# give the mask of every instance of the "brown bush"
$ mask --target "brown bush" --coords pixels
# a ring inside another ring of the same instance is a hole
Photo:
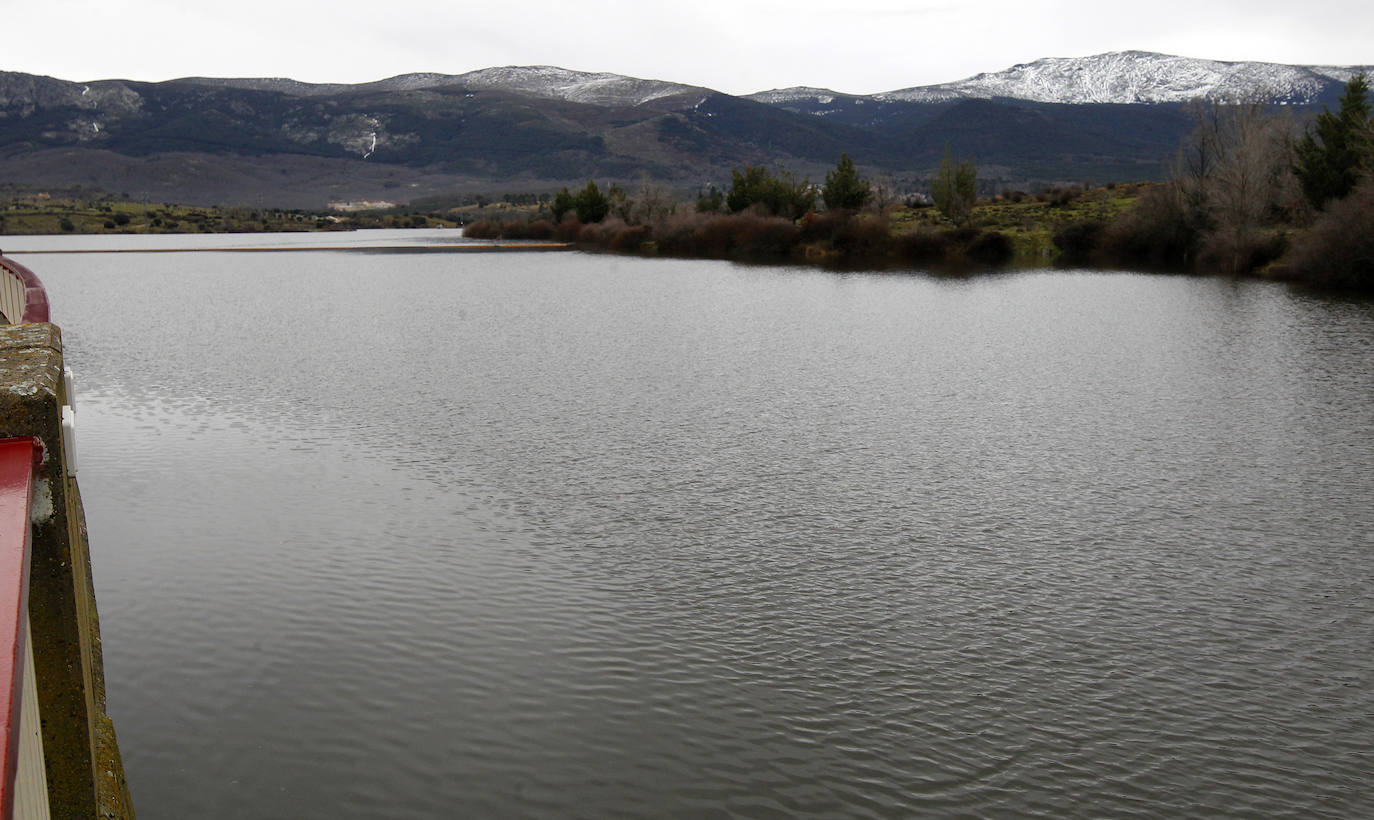
[[[761,259],[786,257],[798,247],[800,231],[790,220],[745,212],[737,214],[689,213],[672,215],[654,226],[652,236],[660,252],[666,255],[728,259],[733,258]]]
[[[1257,271],[1280,257],[1288,247],[1285,237],[1276,233],[1256,233],[1240,234],[1233,231],[1218,231],[1207,236],[1199,249],[1196,265],[1199,271],[1232,274],[1244,274]]]
[[[904,262],[915,264],[965,266],[971,263],[977,266],[997,267],[1010,263],[1014,257],[1015,247],[1010,236],[995,230],[983,231],[970,226],[956,229],[937,231],[921,229],[899,235],[893,241],[896,256]]]
[[[893,247],[889,218],[884,214],[868,214],[855,216],[838,226],[831,241],[834,248],[844,256],[855,258],[876,258],[888,255]]]
[[[797,229],[797,242],[805,244],[824,244],[841,256],[858,259],[871,259],[886,256],[892,250],[892,243],[889,219],[885,213],[873,214],[863,214],[848,210],[835,209],[821,213],[808,212],[801,220]]]
[[[791,220],[773,217],[762,217],[750,214],[740,214],[723,218],[729,221],[728,229],[732,235],[732,246],[739,255],[751,259],[779,258],[787,256],[798,246],[799,230]]]
[[[642,243],[651,238],[650,227],[639,225],[631,226],[619,217],[610,217],[601,222],[583,225],[578,232],[577,239],[578,243],[594,246],[615,251],[629,251],[638,250]]]
[[[1374,291],[1374,177],[1367,176],[1346,198],[1329,203],[1307,233],[1294,242],[1293,251],[1288,261],[1288,272],[1296,278],[1309,283],[1323,286]]]
[[[1170,184],[1152,186],[1142,194],[1136,207],[1117,218],[1102,232],[1095,259],[1098,264],[1107,266],[1144,267],[1186,270],[1191,266],[1204,235],[1205,220],[1190,209],[1178,188]]]
[[[1011,263],[1015,253],[1014,243],[1008,235],[994,230],[980,232],[966,246],[964,252],[967,259],[978,264],[994,267],[998,267]]]
[[[504,238],[513,239],[536,240],[548,240],[554,237],[554,226],[548,219],[535,219],[533,220],[511,223],[510,230],[504,234]]]
[[[500,239],[504,224],[496,220],[483,219],[464,226],[462,232],[463,238],[480,239]]]
[[[554,231],[552,224],[543,219],[528,220],[524,219],[510,220],[488,219],[479,220],[464,227],[463,232],[464,238],[479,239],[540,240],[552,239]]]
[[[661,251],[669,255],[684,256],[704,256],[711,255],[701,252],[699,233],[703,231],[708,223],[718,218],[714,212],[676,213],[655,224],[654,235]]]
[[[900,260],[915,264],[931,264],[947,261],[953,244],[950,231],[938,231],[923,228],[900,234],[894,238],[895,254]]]
[[[638,251],[643,244],[651,239],[651,231],[649,227],[644,225],[627,225],[616,231],[609,239],[609,246],[612,251]]]
[[[563,242],[576,242],[583,225],[574,214],[569,213],[564,216],[564,219],[553,228],[553,237],[556,241]]]
[[[1090,264],[1101,241],[1106,225],[1099,221],[1088,220],[1069,224],[1056,231],[1051,239],[1060,252],[1059,264],[1069,266],[1085,266]]]
[[[804,215],[799,223],[799,238],[802,243],[827,242],[832,240],[838,231],[849,223],[854,217],[854,211],[836,209],[818,213],[811,211]]]
[[[1081,198],[1085,192],[1081,186],[1065,186],[1052,188],[1048,191],[1045,200],[1051,207],[1064,208]]]

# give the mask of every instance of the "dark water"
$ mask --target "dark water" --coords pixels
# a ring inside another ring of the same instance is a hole
[[[557,254],[302,253],[19,257],[46,281],[78,380],[79,447],[104,632],[110,701],[140,818],[1151,816],[1357,817],[1374,815],[1374,506],[1374,304],[1306,296],[1275,285],[1120,274],[1029,273],[963,281]]]

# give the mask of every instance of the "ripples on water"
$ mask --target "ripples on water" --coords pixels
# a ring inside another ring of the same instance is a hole
[[[1374,312],[1369,304],[1310,298],[1267,284],[1123,275],[1032,273],[961,282],[578,255],[408,255],[352,253],[20,258],[45,279],[78,376],[82,471],[103,621],[110,699],[141,817],[693,816],[1360,816],[1374,812],[1368,781],[1374,735],[1369,477],[1374,466]]]

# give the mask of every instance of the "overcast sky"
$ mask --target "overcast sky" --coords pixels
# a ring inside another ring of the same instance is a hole
[[[1072,57],[1131,48],[1215,59],[1347,65],[1374,64],[1374,2],[1337,0],[1155,0],[1131,4],[1044,0],[961,2],[954,0],[680,0],[664,4],[615,0],[524,0],[411,3],[275,0],[0,0],[4,32],[0,68],[76,81],[113,78],[154,81],[194,75],[226,77],[287,77],[310,82],[364,82],[410,72],[455,74],[491,66],[544,64],[700,85],[735,94],[804,84],[853,93],[870,93],[948,81],[1044,57]]]

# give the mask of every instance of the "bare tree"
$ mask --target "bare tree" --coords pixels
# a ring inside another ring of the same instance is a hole
[[[676,210],[676,201],[670,192],[643,180],[633,200],[629,221],[633,224],[654,224],[671,215]]]
[[[1292,119],[1272,114],[1262,92],[1258,91],[1234,102],[1195,102],[1193,108],[1196,125],[1176,159],[1172,183],[1185,219],[1200,232],[1210,235],[1213,248],[1229,258],[1220,261],[1233,272],[1246,268],[1261,228],[1271,223],[1281,207],[1295,196],[1296,188],[1291,169]]]
[[[971,223],[973,207],[976,203],[977,193],[977,176],[976,167],[971,159],[955,164],[949,144],[946,144],[944,156],[936,176],[931,182],[931,195],[937,208],[958,227]]]

